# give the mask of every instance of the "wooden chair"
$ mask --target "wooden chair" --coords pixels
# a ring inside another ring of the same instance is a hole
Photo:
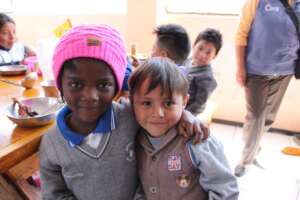
[[[8,182],[6,178],[1,175],[0,176],[0,200],[21,200],[23,199],[18,193],[12,184]]]
[[[36,187],[30,184],[27,180],[33,173],[39,170],[39,162],[38,153],[36,153],[31,156],[16,165],[8,170],[4,174],[7,179],[12,182],[17,190],[24,199],[31,200],[39,200],[41,199],[41,195],[40,190]]]

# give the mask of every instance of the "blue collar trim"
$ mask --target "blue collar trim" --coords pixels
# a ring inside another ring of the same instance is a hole
[[[76,145],[78,145],[83,141],[86,136],[82,135],[71,130],[66,123],[65,119],[67,115],[71,113],[71,111],[68,106],[65,106],[64,108],[59,111],[56,121],[57,121],[57,125],[61,133],[65,139],[69,142],[72,147]],[[97,125],[95,129],[92,133],[97,134],[106,134],[110,132],[116,128],[115,117],[115,116],[112,105],[111,105],[100,118]]]

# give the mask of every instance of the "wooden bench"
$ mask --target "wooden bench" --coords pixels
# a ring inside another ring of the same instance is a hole
[[[21,200],[23,199],[16,190],[14,186],[9,182],[8,182],[6,178],[1,175],[0,176],[0,200]]]
[[[217,107],[217,103],[209,101],[208,101],[206,105],[205,110],[201,113],[197,115],[197,118],[201,120],[204,124],[210,125],[212,121],[214,113],[216,112],[218,105]]]
[[[38,153],[36,153],[31,156],[14,166],[4,173],[5,177],[11,182],[12,182],[19,193],[23,198],[23,199],[32,200],[40,200],[41,198],[41,194],[39,188],[36,187],[30,184],[27,180],[33,173],[38,171],[39,169],[39,162]]]

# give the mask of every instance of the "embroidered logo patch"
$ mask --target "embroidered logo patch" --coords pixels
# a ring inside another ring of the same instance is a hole
[[[268,12],[273,12],[271,11],[279,12],[279,10],[280,8],[276,6],[272,6],[272,5],[268,3],[268,4],[265,5],[265,11]]]
[[[126,159],[127,161],[131,162],[135,160],[135,157],[134,144],[135,143],[131,142],[127,144],[126,149],[126,156],[127,154]]]
[[[168,157],[168,171],[177,171],[181,170],[181,156],[172,155]]]
[[[186,188],[190,185],[191,181],[191,177],[185,174],[183,174],[179,175],[176,179],[176,182],[178,186],[182,188]]]
[[[87,46],[100,46],[101,44],[101,38],[94,37],[90,36],[92,37],[88,37],[87,40]]]

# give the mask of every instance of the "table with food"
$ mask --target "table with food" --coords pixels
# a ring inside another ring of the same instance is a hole
[[[1,66],[0,69],[0,171],[1,175],[0,180],[0,194],[1,192],[1,186],[3,186],[3,178],[12,178],[12,180],[17,182],[19,178],[26,175],[38,167],[36,161],[36,157],[40,141],[42,137],[49,128],[53,126],[56,113],[62,106],[61,100],[59,98],[49,97],[45,97],[45,93],[40,83],[42,82],[42,77],[38,76],[36,72],[29,72],[25,66],[21,65],[19,66]],[[25,163],[28,170],[21,168],[25,168],[23,163]]]

